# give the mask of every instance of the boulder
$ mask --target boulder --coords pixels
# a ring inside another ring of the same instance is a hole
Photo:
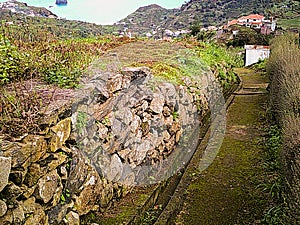
[[[8,180],[11,169],[11,163],[12,161],[10,157],[6,158],[7,157],[0,157],[0,193],[3,190],[8,183]]]

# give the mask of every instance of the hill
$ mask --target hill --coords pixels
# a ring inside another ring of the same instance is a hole
[[[255,0],[251,1],[245,0],[190,0],[184,4],[178,9],[165,9],[156,5],[152,5],[139,8],[138,10],[119,22],[118,25],[122,28],[131,29],[133,33],[143,34],[160,28],[174,30],[187,29],[193,24],[197,24],[201,26],[220,25],[224,24],[229,20],[252,13],[263,14],[267,16],[273,16],[279,19],[279,24],[283,23],[284,28],[297,27],[300,23],[300,5],[299,1],[281,0]]]

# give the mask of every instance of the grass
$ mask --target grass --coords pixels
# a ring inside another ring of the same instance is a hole
[[[296,169],[294,169],[299,167],[299,150],[300,142],[299,137],[300,133],[299,129],[300,125],[300,118],[299,114],[300,104],[300,71],[299,67],[300,61],[300,52],[298,35],[294,34],[288,34],[277,37],[273,41],[271,47],[271,54],[267,64],[267,72],[271,80],[270,87],[270,116],[278,126],[282,133],[282,146],[279,151],[280,159],[283,174],[282,178],[283,180],[284,190],[283,194],[287,204],[286,203],[287,224],[300,223],[300,214],[297,209],[299,208],[300,200],[300,196],[293,193],[298,193],[299,181],[300,172]],[[276,147],[277,143],[274,137],[272,140]],[[272,149],[275,147],[271,145]]]
[[[286,220],[285,209],[285,204],[283,196],[284,188],[283,178],[281,173],[282,165],[280,155],[281,150],[282,146],[282,139],[280,129],[276,126],[271,126],[266,129],[267,135],[264,141],[265,145],[264,167],[268,172],[268,178],[265,182],[258,186],[263,191],[269,194],[272,198],[272,204],[270,204],[269,208],[264,215],[263,222],[267,224],[278,225],[284,225]]]
[[[265,182],[267,173],[263,165],[264,159],[264,146],[258,141],[264,134],[263,128],[265,125],[265,112],[266,96],[254,95],[249,96],[237,96],[228,111],[227,124],[227,131],[221,148],[218,155],[208,169],[202,173],[193,174],[193,179],[187,190],[187,194],[184,206],[180,214],[177,218],[177,224],[250,224],[263,220],[264,212],[267,211],[271,200],[270,194],[256,187]],[[252,70],[239,69],[238,72],[246,84],[259,83],[265,83],[260,74],[255,74]]]
[[[277,26],[282,28],[285,29],[298,29],[300,26],[300,16],[297,17],[288,19],[286,19],[282,18],[278,19]]]

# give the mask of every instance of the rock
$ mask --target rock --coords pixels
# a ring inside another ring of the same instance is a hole
[[[5,202],[1,200],[0,201],[0,217],[4,216],[6,214],[7,210],[7,206]]]
[[[139,117],[135,115],[134,115],[132,120],[130,124],[130,128],[131,132],[135,134],[141,123],[141,121],[140,117]]]
[[[26,170],[20,168],[20,170],[16,171],[11,171],[10,176],[9,174],[10,180],[11,180],[17,185],[21,185],[24,181],[25,177],[27,173],[27,169],[24,169]]]
[[[42,206],[35,202],[35,198],[33,197],[32,197],[23,202],[23,206],[24,214],[32,214],[31,216],[27,218],[24,224],[25,225],[40,224],[47,225],[48,223],[48,218],[46,215]]]
[[[8,225],[13,224],[13,215],[11,210],[8,210],[4,216],[0,217],[0,224],[3,225]]]
[[[28,188],[24,191],[22,195],[24,195],[22,196],[26,199],[30,198],[33,194],[35,190],[36,186],[34,186],[29,188]]]
[[[3,156],[6,157],[11,157],[12,163],[12,168],[16,168],[22,166],[25,168],[29,166],[32,163],[37,161],[46,153],[47,149],[47,143],[44,138],[45,137],[41,136],[28,135],[24,140],[25,143],[10,143],[5,146]]]
[[[31,152],[31,155],[30,160],[27,160],[28,165],[32,164],[31,163],[39,161],[45,154],[47,150],[47,143],[44,137],[43,136],[29,135],[22,141],[26,144],[25,145],[23,148],[23,152],[26,149]],[[27,165],[23,165],[23,167],[27,167]]]
[[[134,156],[133,161],[136,161],[137,166],[138,165],[142,163],[146,156],[148,151],[152,148],[152,145],[150,141],[148,140],[144,140],[143,142],[139,144],[135,152]]]
[[[34,163],[28,168],[28,172],[24,181],[24,183],[30,187],[31,187],[37,184],[38,179],[46,174],[45,168],[41,168],[40,164],[36,163]]]
[[[12,182],[9,182],[9,183],[5,188],[3,191],[3,193],[7,196],[8,196],[9,199],[15,199],[19,197],[27,188],[25,185],[21,186],[21,187],[16,185]]]
[[[163,131],[162,136],[164,140],[168,140],[172,137],[171,136],[168,131],[164,130],[166,131]]]
[[[107,208],[109,204],[109,203],[113,197],[114,195],[113,189],[113,185],[111,183],[107,183],[102,186],[104,186],[101,192],[100,199],[100,206],[103,208]]]
[[[47,174],[43,177],[39,179],[37,186],[37,192],[38,190],[36,197],[39,199],[43,200],[44,203],[48,203],[53,197],[59,187],[61,183],[61,181],[59,175],[58,175],[56,170],[53,171]]]
[[[70,167],[70,171],[69,176],[66,183],[65,187],[70,190],[71,193],[78,194],[79,190],[79,189],[83,184],[87,177],[89,170],[91,170],[91,167],[86,164],[84,156],[77,150],[75,148],[74,150]]]
[[[103,140],[107,137],[108,133],[108,128],[104,125],[101,123],[99,123],[97,124],[98,128],[98,132],[99,138]]]
[[[47,172],[55,169],[61,165],[67,162],[67,160],[68,156],[62,152],[58,153],[52,153],[48,154],[48,156],[43,163],[41,162],[40,162],[43,166],[47,168]]]
[[[67,161],[67,155],[62,153],[47,153],[42,160],[39,161],[39,163],[32,163],[30,167],[28,169],[28,173],[24,182],[24,183],[30,187],[31,187],[36,184],[39,179],[43,176],[49,172],[54,170],[61,165]]]
[[[93,106],[94,113],[93,117],[98,121],[100,121],[106,116],[110,113],[115,105],[116,102],[114,97],[110,98],[102,104],[98,104]]]
[[[172,135],[177,134],[175,133],[181,129],[181,128],[180,124],[178,122],[174,122],[169,130],[169,133]]]
[[[182,129],[180,129],[180,130],[176,132],[175,141],[177,144],[179,142],[182,134]]]
[[[117,74],[115,75],[108,80],[107,84],[107,88],[110,92],[115,93],[115,92],[120,90],[122,89],[123,81],[123,76],[121,74]]]
[[[127,157],[132,150],[128,148],[118,151],[118,155],[119,155],[121,159],[126,160],[127,158]]]
[[[165,117],[169,117],[171,114],[171,110],[168,106],[164,106],[163,108],[163,112],[162,112]]]
[[[68,225],[80,225],[80,219],[78,214],[72,211],[70,211],[66,216],[64,220],[64,222]]]
[[[115,182],[119,181],[122,176],[123,169],[123,165],[120,158],[119,158],[117,154],[113,154],[111,158],[110,166],[109,167],[108,174],[106,174],[106,178],[111,181],[115,181]]]
[[[35,201],[35,197],[32,197],[28,199],[23,202],[23,209],[25,214],[29,214],[34,212],[36,204]]]
[[[80,216],[88,213],[91,211],[96,210],[99,208],[98,203],[101,198],[101,193],[103,189],[103,187],[101,179],[99,175],[96,170],[91,168],[92,170],[88,175],[88,176],[85,182],[82,187],[79,188],[83,191],[81,191],[79,195],[80,196],[74,196],[75,200],[75,206],[77,211]]]
[[[164,120],[164,122],[167,127],[171,127],[173,123],[173,119],[174,120],[172,116],[168,116],[170,117],[165,117]]]
[[[66,118],[58,123],[58,124],[52,127],[51,129],[54,133],[51,140],[50,144],[50,148],[51,152],[54,152],[60,148],[64,145],[66,140],[69,138],[71,131],[71,118]]]
[[[68,172],[65,166],[61,166],[60,169],[61,179],[63,180],[67,180],[68,178]]]
[[[8,183],[9,176],[11,169],[11,165],[12,161],[10,157],[6,158],[7,157],[0,157],[0,193],[3,190]]]
[[[72,201],[68,204],[63,204],[65,205],[59,204],[50,209],[47,213],[48,218],[49,222],[49,224],[62,224],[61,222],[63,221],[66,216],[67,212],[74,207],[74,202]]]
[[[154,94],[153,98],[150,104],[150,108],[153,112],[158,114],[162,113],[165,101],[164,96],[159,94]]]
[[[123,68],[121,72],[122,74],[131,78],[131,80],[134,80],[138,78],[146,77],[151,75],[151,72],[149,68],[147,67],[126,67],[124,68]]]
[[[24,222],[25,216],[24,211],[22,205],[23,204],[19,204],[17,208],[15,208],[12,212],[13,216],[13,220],[15,224],[22,224],[23,220]]]

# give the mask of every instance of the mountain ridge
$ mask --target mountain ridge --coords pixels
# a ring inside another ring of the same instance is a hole
[[[267,16],[296,18],[299,16],[299,23],[300,21],[300,5],[299,1],[281,0],[282,1],[274,0],[255,0],[251,1],[245,0],[192,0],[185,2],[179,9],[166,9],[160,6],[154,4],[141,7],[131,14],[117,23],[122,28],[130,29],[133,33],[140,34],[144,34],[148,32],[155,31],[159,28],[173,30],[188,29],[194,24],[205,27],[213,25],[218,26],[226,24],[230,20],[253,13],[258,14],[263,14]]]

